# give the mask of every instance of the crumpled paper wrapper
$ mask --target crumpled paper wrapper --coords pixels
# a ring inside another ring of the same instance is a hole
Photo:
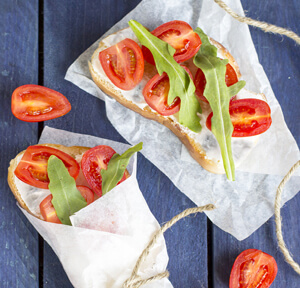
[[[257,54],[247,25],[235,20],[211,0],[194,1],[170,0],[165,1],[153,0],[144,0],[133,10],[105,34],[102,38],[125,27],[130,19],[136,20],[152,30],[163,23],[173,20],[183,20],[189,23],[194,29],[199,26],[210,36],[224,45],[233,55],[239,65],[243,79],[247,81],[246,88],[251,91],[265,93],[272,111],[273,124],[267,133],[261,135],[256,147],[237,169],[235,182],[228,181],[224,175],[215,175],[208,172],[195,162],[175,135],[163,126],[153,121],[149,121],[136,113],[122,106],[117,102],[104,94],[92,81],[88,68],[88,63],[101,38],[82,54],[69,68],[65,79],[69,80],[84,90],[106,102],[107,117],[122,136],[133,145],[143,140],[144,144],[143,154],[148,159],[170,178],[173,183],[198,206],[208,203],[214,203],[218,209],[206,213],[215,225],[230,233],[238,239],[243,240],[251,234],[270,218],[274,212],[274,202],[276,190],[283,177],[300,156],[296,142],[286,126],[280,106],[275,97],[266,75],[258,60]],[[290,199],[299,191],[299,169],[285,188],[283,203]],[[227,0],[227,4],[240,15],[244,15],[240,0]]]
[[[128,167],[131,176],[106,194],[78,212],[71,217],[72,226],[54,224],[37,219],[22,208],[23,213],[52,248],[60,260],[73,286],[77,288],[95,287],[120,288],[130,276],[138,258],[160,226],[150,211],[139,188],[136,178],[136,166],[137,158],[136,153],[132,158]],[[61,144],[67,146],[80,146],[93,147],[97,145],[111,145],[118,153],[122,153],[129,148],[129,145],[86,135],[78,134],[46,127],[43,132],[39,143],[46,143]],[[144,279],[165,271],[168,261],[168,257],[164,237],[160,238],[146,260],[141,267],[139,275]],[[172,288],[172,285],[167,278],[145,285],[145,288],[157,287]]]

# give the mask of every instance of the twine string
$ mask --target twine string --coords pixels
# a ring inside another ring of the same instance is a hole
[[[283,239],[282,229],[282,225],[280,212],[281,206],[281,198],[284,186],[289,180],[294,173],[296,169],[300,166],[300,159],[299,161],[294,164],[294,165],[283,179],[278,187],[276,194],[275,203],[275,214],[276,232],[278,243],[280,249],[283,254],[286,261],[295,271],[297,273],[300,275],[300,268],[299,264],[294,261]]]
[[[148,283],[158,280],[162,279],[169,276],[169,272],[167,271],[158,274],[152,277],[146,279],[142,279],[138,274],[139,269],[143,261],[145,261],[151,250],[158,240],[160,236],[177,222],[183,218],[193,214],[205,211],[210,211],[216,208],[213,204],[209,204],[204,206],[191,208],[185,210],[171,219],[171,220],[166,223],[156,232],[151,240],[138,259],[130,277],[127,279],[123,285],[123,288],[137,288]]]
[[[244,17],[239,15],[236,13],[230,8],[221,0],[214,0],[218,5],[234,18],[239,21],[255,27],[257,27],[261,29],[266,32],[271,33],[277,34],[284,35],[292,39],[298,44],[300,44],[300,37],[294,32],[290,30],[274,25],[264,22],[255,20],[248,17]]]

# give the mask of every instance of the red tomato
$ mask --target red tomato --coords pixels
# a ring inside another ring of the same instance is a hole
[[[137,43],[128,38],[104,50],[99,53],[99,59],[106,75],[111,80],[114,85],[123,90],[130,90],[134,88],[142,79],[144,71],[144,58],[141,49]]]
[[[39,122],[48,120],[56,118],[64,115],[68,113],[71,109],[71,105],[65,96],[58,92],[48,88],[42,86],[29,84],[31,85],[28,85],[21,86],[14,90],[13,95],[12,93],[11,108],[12,112],[15,117],[23,121],[30,122]]]
[[[234,129],[232,137],[246,137],[251,136],[258,135],[266,131],[270,126],[272,122],[271,115],[271,111],[269,106],[264,100],[252,99],[241,99],[230,102],[229,111],[231,119]],[[210,113],[208,117],[206,122],[206,126],[211,130],[211,119],[214,113]]]
[[[151,32],[155,36],[171,45],[176,51],[173,56],[176,62],[180,63],[185,61],[193,57],[198,51],[201,45],[201,40],[198,34],[194,32],[191,26],[187,23],[183,21],[175,20],[161,25]],[[154,65],[155,63],[152,55],[149,49],[143,46],[142,49],[146,61]]]
[[[99,145],[85,152],[82,158],[81,165],[82,170],[85,177],[88,183],[93,190],[98,196],[102,197],[102,182],[101,169],[106,169],[107,165],[111,158],[116,152],[111,147],[104,145]],[[127,178],[124,172],[124,176],[118,184],[122,182]]]
[[[54,155],[63,161],[71,176],[76,179],[79,173],[80,169],[79,165],[76,160],[69,155],[57,149],[50,147],[39,145],[35,145],[33,146],[29,146],[25,152],[21,160],[15,170],[15,174],[17,178],[26,183],[35,187],[44,189],[48,189],[49,181],[47,171],[47,166],[48,160],[51,155]]]
[[[230,276],[230,281],[229,288],[246,288],[250,287],[257,288],[267,288],[271,285],[275,278],[277,274],[277,265],[275,259],[271,256],[259,250],[253,249],[249,249],[242,252],[236,259],[232,268]]]
[[[196,94],[197,98],[205,102],[209,103],[208,101],[203,94],[205,89],[206,81],[205,76],[201,69],[199,68],[196,73],[195,78]],[[227,87],[228,87],[238,82],[238,78],[236,73],[233,67],[228,63],[226,66],[225,82],[226,82]]]
[[[57,215],[54,207],[52,203],[53,196],[50,193],[40,204],[40,210],[44,220],[48,222],[62,224]]]
[[[160,114],[164,116],[172,115],[179,111],[180,107],[180,98],[178,97],[175,98],[171,105],[168,105],[168,102],[167,102],[170,85],[169,80],[168,74],[164,73],[161,75],[157,74],[147,82],[142,92],[145,100],[149,106]],[[194,80],[190,71],[186,66],[182,66],[188,73],[192,80]]]
[[[77,188],[80,192],[82,196],[83,196],[87,203],[87,205],[91,204],[94,200],[94,195],[93,191],[89,188],[85,186],[79,185],[76,186]]]

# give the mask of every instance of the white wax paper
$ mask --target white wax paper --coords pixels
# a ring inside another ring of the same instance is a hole
[[[272,216],[276,189],[283,177],[289,169],[300,157],[299,150],[295,141],[285,123],[281,109],[262,67],[258,61],[257,54],[247,25],[235,20],[223,10],[212,0],[193,1],[171,0],[162,1],[156,0],[144,0],[132,11],[106,33],[100,39],[110,34],[128,26],[128,20],[133,19],[138,21],[151,30],[163,23],[173,20],[183,20],[189,23],[194,29],[199,26],[210,36],[224,45],[235,58],[241,70],[242,78],[247,81],[246,88],[251,91],[264,93],[272,110],[273,123],[267,133],[261,135],[255,148],[237,169],[235,182],[228,181],[225,176],[211,174],[199,166],[188,154],[185,148],[174,134],[163,126],[153,121],[149,121],[136,113],[122,106],[114,100],[104,94],[92,81],[87,64],[98,45],[98,40],[77,59],[67,71],[66,78],[84,90],[106,102],[107,117],[123,137],[129,142],[133,144],[143,141],[144,145],[143,154],[164,173],[170,178],[172,182],[198,206],[208,203],[214,203],[218,209],[206,213],[213,223],[241,240],[247,237],[263,224]],[[299,169],[285,188],[283,203],[290,199],[299,191]],[[240,0],[226,0],[227,4],[240,15],[244,15]]]
[[[72,226],[49,223],[36,218],[21,208],[25,215],[41,235],[49,244],[58,256],[72,284],[77,288],[97,287],[110,288],[120,288],[126,279],[130,276],[138,258],[151,239],[154,234],[160,227],[158,223],[150,211],[139,188],[136,178],[136,153],[132,158],[128,167],[131,176],[126,180],[100,198],[71,217]],[[118,153],[122,153],[130,147],[126,144],[120,143],[86,135],[78,134],[46,127],[43,132],[39,143],[46,143],[61,144],[67,146],[80,146],[93,147],[97,145],[108,145],[115,149]],[[164,238],[161,237],[142,266],[139,275],[143,278],[147,278],[161,272],[165,271],[168,261],[168,257]],[[149,288],[153,287],[172,288],[172,285],[167,278],[145,285]]]

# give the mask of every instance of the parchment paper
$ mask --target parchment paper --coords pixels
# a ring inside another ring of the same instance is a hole
[[[136,166],[137,158],[135,154],[132,158],[128,167],[130,177],[103,196],[71,217],[72,226],[54,224],[39,220],[21,208],[25,215],[41,235],[47,241],[59,258],[72,284],[77,288],[95,287],[120,288],[126,279],[130,276],[138,258],[151,239],[153,235],[160,227],[158,223],[150,211],[139,188],[136,178]],[[97,145],[111,145],[119,154],[128,149],[129,145],[86,135],[78,134],[46,127],[43,132],[39,143],[46,143],[61,144],[67,146],[82,146],[93,147]],[[164,238],[161,237],[142,266],[140,276],[144,279],[165,271],[168,261],[168,257]],[[172,288],[172,285],[167,278],[145,285],[149,288],[153,287]]]
[[[87,64],[98,45],[99,39],[77,59],[67,71],[66,78],[84,90],[106,102],[107,117],[123,137],[133,145],[143,140],[144,144],[143,154],[155,165],[170,178],[172,182],[198,206],[213,202],[218,207],[215,211],[206,213],[213,223],[234,236],[240,240],[246,238],[264,223],[272,216],[276,189],[283,177],[294,163],[300,158],[299,149],[285,123],[281,109],[262,67],[259,62],[251,37],[248,26],[235,20],[211,0],[188,1],[176,0],[161,1],[157,0],[144,0],[132,11],[106,33],[103,37],[128,26],[128,20],[133,19],[138,21],[151,30],[163,23],[173,20],[183,20],[189,23],[194,29],[199,26],[210,36],[224,45],[233,55],[239,65],[243,79],[247,81],[246,88],[255,92],[261,92],[265,94],[272,111],[273,124],[267,133],[262,134],[256,147],[237,169],[235,182],[228,181],[225,176],[211,174],[200,167],[189,155],[186,149],[177,138],[166,128],[154,121],[150,121],[122,106],[102,92],[92,81]],[[285,188],[283,203],[290,199],[298,192],[300,179],[298,170]],[[227,4],[240,15],[244,15],[241,4],[239,0],[227,0]]]

